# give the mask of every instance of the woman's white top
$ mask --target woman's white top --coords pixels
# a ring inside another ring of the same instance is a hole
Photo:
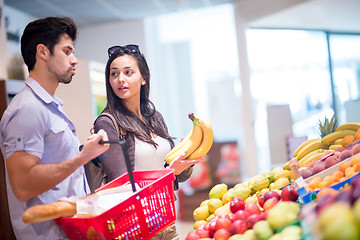
[[[169,141],[161,137],[157,136],[152,140],[158,144],[157,148],[150,144],[140,140],[135,137],[135,170],[156,170],[163,169],[165,161],[164,160],[166,155],[170,152],[171,148]]]

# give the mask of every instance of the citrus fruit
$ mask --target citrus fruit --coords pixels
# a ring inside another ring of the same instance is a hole
[[[345,149],[346,147],[349,143],[355,142],[354,141],[354,136],[352,135],[349,135],[345,136],[342,140],[341,144]]]

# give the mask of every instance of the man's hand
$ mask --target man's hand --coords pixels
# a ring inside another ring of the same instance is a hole
[[[92,135],[88,137],[88,140],[84,145],[80,153],[81,157],[85,161],[81,164],[85,164],[92,159],[93,159],[109,149],[110,144],[99,144],[99,141],[107,141],[108,139],[107,133],[102,129],[95,134],[92,134]]]

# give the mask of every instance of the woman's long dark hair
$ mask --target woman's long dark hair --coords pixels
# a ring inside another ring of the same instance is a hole
[[[144,55],[139,52],[132,52],[124,48],[118,50],[111,55],[108,60],[105,71],[107,99],[107,104],[103,112],[110,112],[116,119],[120,127],[128,132],[134,133],[137,138],[143,141],[151,144],[157,147],[157,144],[152,140],[151,131],[152,131],[157,135],[168,140],[173,147],[173,138],[168,133],[166,126],[160,114],[156,114],[156,110],[154,104],[149,100],[150,82],[150,71]],[[145,122],[144,122],[127,108],[123,100],[116,96],[110,84],[110,65],[115,59],[124,55],[130,55],[136,59],[140,72],[146,84],[141,85],[140,98],[140,110]]]

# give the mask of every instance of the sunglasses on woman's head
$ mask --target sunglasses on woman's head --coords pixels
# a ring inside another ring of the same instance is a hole
[[[109,57],[114,53],[119,50],[120,50],[120,49],[129,51],[129,53],[136,53],[140,54],[139,46],[138,45],[130,44],[131,45],[119,46],[114,46],[109,48],[108,51],[108,55]]]

